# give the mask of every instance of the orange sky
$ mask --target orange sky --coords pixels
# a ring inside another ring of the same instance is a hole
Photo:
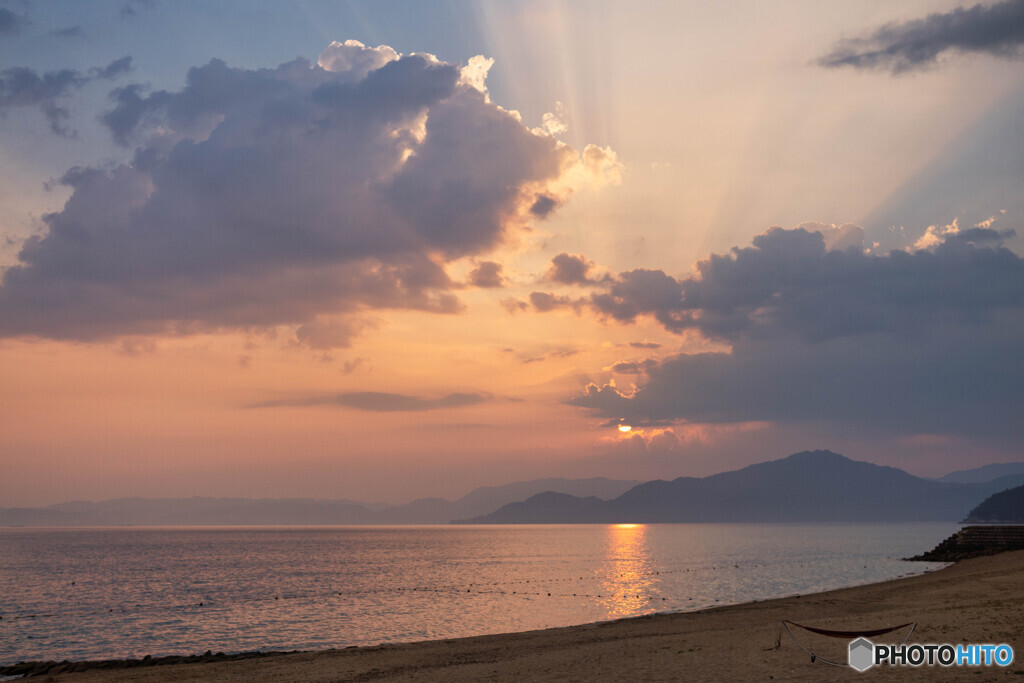
[[[954,404],[924,402],[903,428],[862,417],[855,403],[824,415],[807,406],[775,410],[771,402],[709,418],[685,404],[718,386],[696,384],[653,408],[622,413],[635,429],[621,433],[604,404],[579,402],[587,386],[610,388],[629,406],[645,405],[639,387],[688,359],[789,359],[779,338],[876,367],[901,364],[893,340],[964,339],[927,361],[945,366],[973,341],[1016,374],[1013,358],[998,355],[1021,329],[1018,261],[978,295],[1000,303],[974,328],[945,294],[900,309],[894,318],[940,320],[950,328],[864,329],[863,354],[787,320],[811,309],[782,307],[780,297],[802,302],[789,283],[742,314],[751,331],[713,331],[711,303],[693,304],[701,280],[712,298],[728,288],[713,275],[695,276],[697,262],[738,247],[770,254],[757,240],[772,226],[821,232],[827,245],[834,227],[854,223],[861,232],[850,267],[898,267],[889,250],[942,249],[977,228],[994,234],[968,243],[978,259],[1021,253],[1019,177],[976,162],[991,153],[1020,158],[1021,61],[951,49],[921,66],[825,67],[844,39],[958,7],[954,1],[909,3],[664,4],[449,3],[428,17],[397,5],[278,4],[246,29],[207,9],[160,4],[126,20],[111,6],[90,15],[75,7],[41,6],[0,44],[0,61],[40,75],[75,68],[78,80],[18,92],[13,70],[0,75],[0,344],[0,507],[132,496],[318,497],[400,502],[423,496],[457,497],[474,487],[549,476],[646,479],[708,474],[808,449],[827,448],[927,476],[1019,457],[1020,431],[964,421],[946,430],[926,416]],[[681,301],[642,303],[651,291],[621,293],[632,270],[659,271],[687,292]],[[551,260],[562,253],[592,264],[583,282],[556,281]],[[332,132],[336,155],[302,137],[315,127],[291,123],[307,115]],[[380,138],[346,134],[363,111],[372,128],[391,115]],[[483,263],[500,264],[499,286],[474,285],[472,272]],[[485,81],[460,70],[477,54],[495,60]],[[54,29],[82,25],[83,38],[53,38]],[[535,292],[562,302],[549,313],[531,301]],[[103,182],[65,176],[73,168],[95,169]],[[206,91],[185,75],[194,66],[214,84]],[[937,286],[924,255],[914,276]],[[304,327],[332,331],[331,343],[305,336]],[[635,311],[618,318],[602,294]],[[360,406],[371,392],[394,409]],[[616,362],[646,362],[649,371],[628,372]],[[308,62],[271,72],[298,54]],[[423,97],[411,113],[394,104]],[[665,304],[679,327],[658,316]],[[126,54],[132,69],[114,66]]]

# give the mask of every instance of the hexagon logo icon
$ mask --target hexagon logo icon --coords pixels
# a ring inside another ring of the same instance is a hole
[[[874,646],[872,642],[863,637],[861,637],[849,643],[849,665],[860,673],[870,668],[874,663]]]

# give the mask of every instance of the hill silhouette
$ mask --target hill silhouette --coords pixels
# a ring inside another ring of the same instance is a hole
[[[1003,523],[1024,524],[1024,486],[1018,486],[1013,488],[996,493],[987,498],[968,514],[964,522],[974,524]]]
[[[605,499],[614,498],[640,482],[633,480],[616,480],[597,477],[585,479],[547,478],[479,488],[454,501],[437,498],[424,498],[400,505],[341,500],[222,498],[204,497],[162,499],[144,498],[124,498],[98,502],[79,501],[55,504],[44,508],[0,508],[0,526],[221,526],[326,525],[412,524],[446,524],[454,519],[490,513],[508,502],[524,499],[547,490]]]
[[[628,523],[721,522],[837,522],[958,521],[976,504],[993,493],[1024,482],[1024,475],[1012,475],[984,483],[945,483],[916,477],[896,468],[855,461],[827,450],[801,452],[785,458],[703,478],[684,477],[669,481],[657,480],[638,485],[610,501],[597,501],[566,496],[539,495],[521,502],[511,503],[490,514],[463,520],[459,523]]]

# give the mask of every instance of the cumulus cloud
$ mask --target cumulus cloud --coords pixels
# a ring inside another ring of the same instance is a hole
[[[959,226],[959,219],[955,217],[952,222],[946,225],[929,225],[925,232],[914,244],[914,248],[919,250],[932,249],[947,242],[957,242],[966,243],[978,246],[988,244],[1000,245],[1003,241],[1016,235],[1015,230],[996,230],[991,227],[995,220],[995,216],[968,229],[962,230]]]
[[[501,288],[504,284],[502,273],[503,266],[499,263],[490,261],[481,262],[470,272],[468,280],[469,284],[476,287],[485,288]]]
[[[486,58],[480,54],[469,59],[468,63],[460,71],[460,82],[470,86],[483,93],[487,93],[486,79],[489,72],[494,63],[494,58]]]
[[[1016,413],[1024,377],[1019,348],[1024,335],[1024,260],[998,244],[1003,234],[989,228],[972,228],[969,240],[960,232],[948,232],[938,244],[926,250],[871,255],[857,249],[826,250],[821,233],[774,229],[754,239],[754,245],[698,262],[698,276],[679,281],[679,298],[665,294],[642,301],[635,292],[620,291],[612,298],[620,311],[653,313],[670,331],[690,327],[731,344],[730,352],[673,355],[643,368],[649,380],[625,394],[612,384],[591,386],[570,401],[603,417],[656,425],[676,421],[705,423],[830,421],[909,434],[938,433],[999,437],[1024,432]]]
[[[398,53],[388,45],[380,45],[375,48],[367,47],[358,40],[347,40],[343,42],[334,41],[321,53],[318,59],[318,63],[321,68],[328,71],[349,74],[353,80],[360,80],[364,78],[371,72],[380,68],[389,62],[399,59]]]
[[[840,250],[850,248],[860,250],[864,249],[865,239],[865,231],[861,226],[850,223],[837,225],[818,222],[806,222],[796,226],[809,232],[818,232],[822,234],[826,249],[831,250]]]
[[[582,285],[593,284],[587,273],[594,267],[594,263],[582,255],[573,255],[563,252],[552,258],[551,266],[545,277],[547,281],[560,284]]]
[[[1024,0],[1006,0],[989,5],[977,4],[968,8],[958,8],[946,13],[933,13],[923,18],[881,26],[867,36],[842,40],[835,44],[831,52],[818,60],[822,66],[879,69],[899,73],[934,65],[942,54],[948,52],[989,54],[1000,58],[1017,59],[1024,55]]]
[[[65,103],[68,96],[88,83],[98,79],[112,79],[131,70],[131,57],[127,56],[113,62],[105,67],[92,68],[86,74],[70,69],[39,73],[27,67],[13,67],[0,71],[0,115],[13,108],[37,108],[43,113],[51,129],[55,134],[67,137],[75,134],[66,124],[72,114]]]
[[[568,127],[565,121],[564,107],[561,101],[556,101],[554,111],[545,113],[542,118],[542,122],[541,126],[542,130],[550,135],[556,136],[568,131]]]
[[[1007,288],[1019,286],[1013,279],[1016,257],[1004,248],[975,249],[979,246],[996,247],[1014,232],[975,227],[967,234],[948,227],[928,233],[938,240],[927,253],[893,252],[887,255],[872,255],[853,245],[829,250],[822,232],[798,228],[790,230],[775,227],[753,239],[753,245],[698,261],[695,275],[679,280],[661,270],[638,269],[611,276],[593,291],[585,304],[600,315],[626,324],[642,316],[651,316],[674,334],[691,328],[710,338],[730,343],[783,328],[809,340],[889,331],[923,325],[935,311],[964,320],[1000,304]],[[548,295],[543,306],[533,306],[541,312],[582,302]],[[930,298],[921,293],[924,285],[936,296]]]
[[[279,407],[336,406],[371,412],[415,412],[456,408],[475,405],[492,400],[492,395],[481,393],[452,393],[434,398],[383,392],[347,392],[334,395],[264,402],[251,406],[256,408]]]
[[[481,91],[463,82],[460,69],[428,55],[400,55],[386,45],[372,48],[350,41],[330,45],[315,66],[301,59],[270,69],[233,68],[218,60],[189,70],[183,90],[147,92],[138,84],[115,90],[104,122],[118,142],[136,149],[132,162],[111,168],[73,168],[62,177],[73,193],[62,210],[44,217],[49,232],[26,241],[17,264],[6,271],[0,291],[0,334],[86,339],[134,333],[184,332],[287,324],[304,326],[303,341],[318,347],[351,340],[339,318],[378,308],[405,308],[453,314],[463,308],[443,267],[451,260],[479,255],[513,238],[539,217],[530,209],[545,197],[561,204],[574,189],[573,179],[591,160],[551,136],[535,134],[511,113],[489,102]],[[321,317],[333,319],[331,333],[322,333]],[[102,74],[120,72],[116,62]]]

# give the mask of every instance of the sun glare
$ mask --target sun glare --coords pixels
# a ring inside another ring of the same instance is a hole
[[[629,425],[619,425],[618,428],[619,431],[624,433],[628,432],[633,428]]]

